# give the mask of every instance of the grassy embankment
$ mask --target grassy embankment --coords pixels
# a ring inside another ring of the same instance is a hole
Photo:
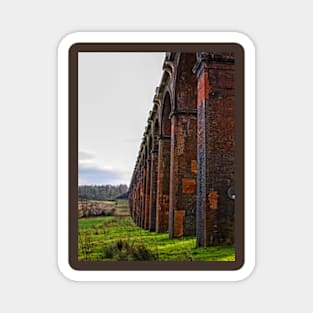
[[[156,233],[145,230],[135,225],[130,216],[127,215],[128,209],[128,205],[126,200],[119,200],[116,202],[106,202],[108,205],[108,209],[115,208],[115,216],[110,216],[87,218],[79,219],[79,260],[96,261],[143,260],[176,261],[234,261],[234,248],[230,246],[201,248],[195,248],[196,241],[195,237],[190,237],[170,239],[167,233]]]

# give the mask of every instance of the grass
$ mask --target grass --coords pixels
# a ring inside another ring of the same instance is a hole
[[[120,199],[115,202],[116,215],[125,216],[129,216],[129,211],[128,200],[122,199]]]
[[[106,210],[109,211],[113,209],[114,209],[114,215],[117,216],[129,216],[129,213],[128,200],[124,199],[118,199],[120,200],[110,201],[90,201],[104,204],[106,206]]]
[[[143,229],[135,225],[130,216],[121,215],[123,216],[110,216],[79,219],[79,260],[100,261],[139,260],[142,258],[149,259],[155,259],[161,261],[235,261],[235,255],[234,247],[230,246],[222,246],[202,248],[195,248],[196,242],[195,237],[189,237],[169,239],[168,233],[154,233]],[[124,214],[128,206],[120,199],[117,206]]]

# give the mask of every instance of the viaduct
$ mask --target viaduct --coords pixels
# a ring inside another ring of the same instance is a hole
[[[235,101],[234,70],[235,58],[232,52],[219,54],[208,52],[187,53],[167,52],[164,60],[162,77],[153,99],[153,107],[149,115],[129,188],[129,204],[132,218],[137,225],[153,232],[168,232],[170,238],[195,235],[197,246],[225,245],[234,243],[234,218],[235,196],[234,184],[235,164]]]

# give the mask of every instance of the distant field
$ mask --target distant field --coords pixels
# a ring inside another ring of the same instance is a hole
[[[115,216],[128,216],[130,215],[128,203],[128,200],[120,199],[121,200],[117,200],[115,206],[116,212]]]
[[[119,216],[108,216],[92,218],[83,218],[79,219],[79,260],[100,261],[143,260],[157,260],[164,261],[168,260],[177,261],[235,261],[235,252],[233,247],[229,246],[201,248],[195,248],[195,237],[190,237],[170,239],[167,233],[153,233],[136,226],[128,214],[128,203],[124,200],[119,200],[115,206]]]
[[[128,199],[120,199],[115,201],[107,201],[85,200],[80,200],[78,203],[78,216],[81,217],[109,216],[129,216]]]

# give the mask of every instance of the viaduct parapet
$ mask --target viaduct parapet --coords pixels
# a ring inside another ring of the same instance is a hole
[[[129,188],[129,204],[132,218],[139,227],[155,232],[168,232],[170,238],[196,235],[198,246],[234,244],[234,203],[235,199],[234,184],[235,162],[235,102],[234,69],[235,59],[232,53],[215,54],[210,52],[196,53],[166,53],[161,81],[155,92],[152,109],[149,115]]]

